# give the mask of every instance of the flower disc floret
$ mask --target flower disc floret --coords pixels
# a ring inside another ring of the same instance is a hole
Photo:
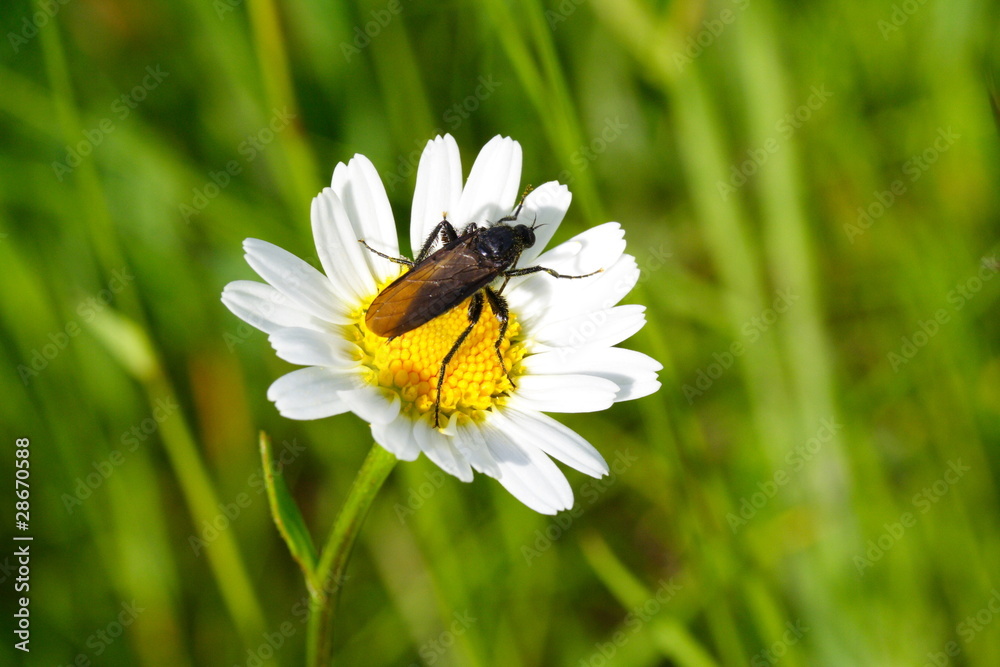
[[[431,422],[438,391],[438,378],[442,362],[469,324],[468,313],[470,299],[418,328],[391,339],[376,335],[367,328],[364,319],[367,307],[359,313],[352,325],[355,339],[363,353],[362,364],[370,371],[366,378],[369,383],[396,393],[401,401],[401,412],[415,420],[427,418]],[[501,405],[514,388],[510,378],[516,380],[525,351],[525,342],[519,339],[520,327],[515,314],[510,312],[507,331],[499,348],[510,377],[501,365],[495,347],[499,335],[500,323],[486,302],[479,320],[448,363],[441,389],[440,413],[443,424],[457,411],[476,421],[481,421],[485,412]]]

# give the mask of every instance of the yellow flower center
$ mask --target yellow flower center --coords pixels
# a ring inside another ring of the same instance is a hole
[[[469,324],[468,311],[470,298],[420,327],[390,340],[372,333],[365,324],[365,314],[372,300],[367,301],[355,316],[354,337],[363,354],[362,364],[371,370],[366,379],[370,383],[397,394],[401,401],[401,412],[415,420],[425,418],[432,424],[441,363]],[[484,412],[499,404],[514,388],[498,357],[495,346],[499,333],[500,323],[486,300],[479,320],[449,362],[441,385],[440,426],[445,426],[456,411],[476,421],[482,420]],[[525,354],[525,342],[519,339],[520,326],[513,313],[509,313],[509,325],[499,349],[511,377],[516,379],[521,372],[520,363]]]

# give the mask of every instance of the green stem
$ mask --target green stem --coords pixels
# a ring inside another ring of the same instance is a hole
[[[336,604],[345,569],[350,556],[355,539],[377,493],[396,463],[396,457],[376,443],[371,449],[356,476],[344,505],[332,529],[315,574],[315,580],[321,584],[317,590],[311,591],[310,616],[308,631],[308,664],[312,667],[326,667],[331,662],[333,625]]]

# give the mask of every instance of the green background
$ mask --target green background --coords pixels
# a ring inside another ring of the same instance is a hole
[[[364,153],[382,174],[401,230],[407,227],[418,150],[439,131],[455,135],[467,172],[481,144],[500,133],[524,146],[524,183],[568,182],[575,198],[556,242],[606,220],[621,221],[643,277],[627,301],[647,305],[648,325],[626,344],[663,362],[659,393],[597,414],[559,416],[619,466],[619,474],[598,483],[569,470],[576,507],[554,519],[532,513],[486,477],[464,485],[422,460],[396,467],[363,529],[341,596],[335,654],[344,665],[995,665],[1000,658],[1000,528],[997,487],[1000,410],[996,260],[1000,213],[1000,144],[997,123],[1000,8],[993,2],[685,2],[488,0],[482,3],[69,0],[65,3],[5,2],[0,10],[0,317],[3,531],[13,532],[14,438],[31,438],[31,664],[241,665],[303,662],[302,578],[272,523],[261,484],[257,434],[263,429],[286,454],[285,479],[321,543],[370,444],[367,426],[351,413],[311,423],[282,419],[264,395],[269,383],[292,368],[219,303],[224,284],[252,276],[239,245],[246,236],[265,239],[315,262],[308,207],[339,161]],[[5,618],[0,663],[25,659],[12,649],[13,542],[0,555]]]

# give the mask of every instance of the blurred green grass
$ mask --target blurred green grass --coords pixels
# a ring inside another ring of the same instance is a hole
[[[290,368],[218,302],[227,281],[255,277],[242,260],[241,240],[256,236],[313,259],[308,205],[339,162],[363,152],[381,172],[401,229],[406,228],[418,149],[437,132],[453,132],[467,169],[480,145],[499,132],[522,142],[525,183],[568,182],[576,198],[556,242],[607,219],[621,220],[644,277],[628,300],[648,305],[648,326],[627,344],[664,362],[659,394],[599,414],[559,416],[623,469],[602,483],[569,471],[578,505],[555,519],[534,515],[485,477],[464,486],[424,461],[399,466],[372,510],[344,585],[336,647],[341,665],[997,664],[1000,542],[997,484],[1000,413],[996,263],[1000,213],[1000,150],[990,90],[1000,63],[998,6],[987,3],[563,2],[401,3],[79,1],[5,4],[0,12],[6,36],[0,73],[0,355],[4,437],[32,439],[32,655],[24,664],[299,664],[303,656],[303,584],[267,513],[255,439],[263,429],[288,453],[287,479],[316,537],[324,536],[369,445],[368,429],[352,414],[311,423],[283,420],[264,396],[267,385]],[[25,658],[4,643],[4,664]],[[784,313],[775,308],[779,293],[793,295]],[[13,477],[12,455],[0,461],[6,480]],[[0,577],[12,587],[7,554]]]

